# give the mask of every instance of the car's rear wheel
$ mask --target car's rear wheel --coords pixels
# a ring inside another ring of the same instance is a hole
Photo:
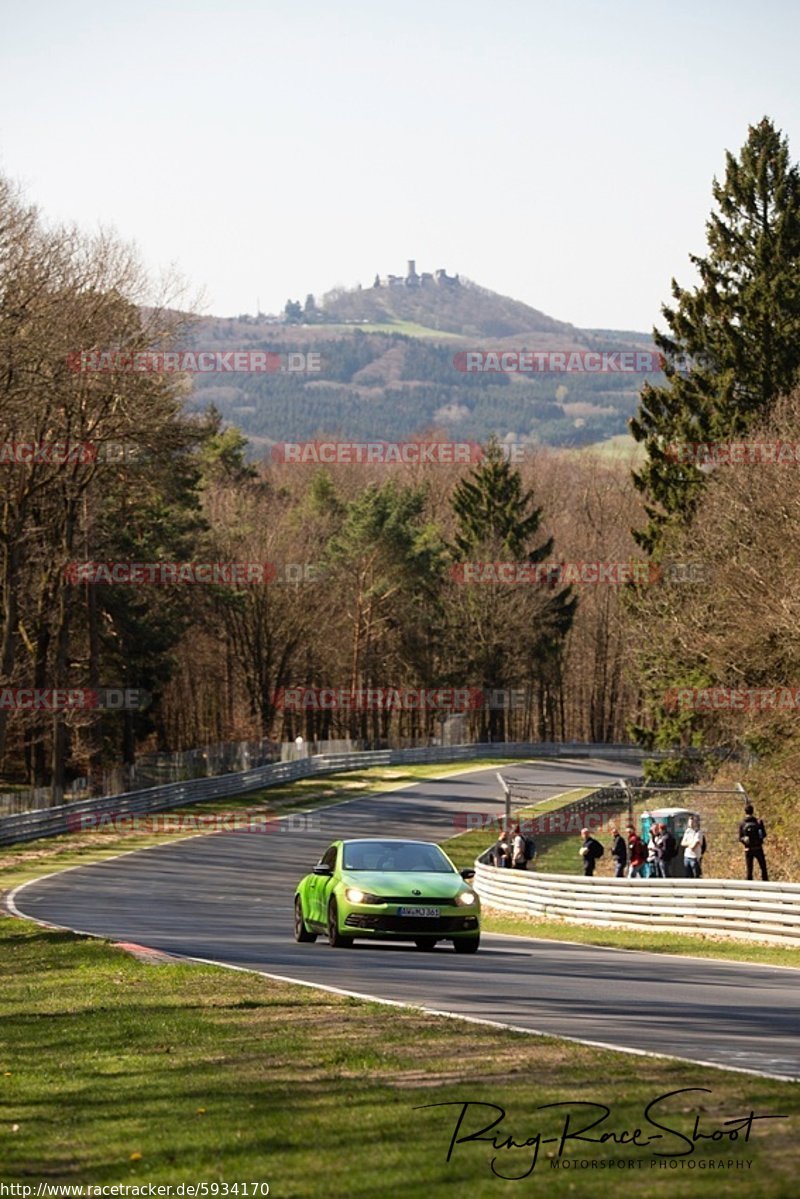
[[[477,953],[480,942],[480,935],[475,936],[455,938],[453,942],[456,953],[465,954]]]
[[[294,936],[296,941],[302,943],[315,942],[317,938],[317,933],[309,932],[305,924],[302,907],[302,902],[299,896],[296,896],[294,903]]]
[[[437,942],[436,938],[428,937],[415,938],[415,944],[417,949],[425,951],[433,950]]]
[[[338,919],[338,909],[335,899],[331,899],[328,910],[328,940],[331,947],[338,948],[343,948],[352,946],[353,942],[353,937],[341,934],[339,930]]]

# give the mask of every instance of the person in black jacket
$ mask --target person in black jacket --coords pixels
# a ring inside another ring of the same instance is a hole
[[[625,840],[620,833],[618,828],[615,825],[611,830],[613,840],[611,846],[610,855],[614,862],[614,877],[624,877],[625,868],[627,864],[627,846]]]
[[[754,861],[759,863],[762,881],[768,881],[768,872],[763,847],[763,842],[767,836],[764,821],[754,816],[753,804],[749,803],[745,805],[745,816],[739,827],[739,839],[745,848],[746,877],[748,881],[753,881],[753,869]]]
[[[581,830],[582,842],[579,852],[583,859],[583,872],[585,876],[593,876],[597,860],[603,855],[604,849],[600,842],[591,836],[589,829],[585,828]]]

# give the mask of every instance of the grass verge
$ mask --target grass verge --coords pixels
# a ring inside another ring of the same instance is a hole
[[[504,1175],[523,1175],[531,1164],[532,1148],[494,1150],[487,1141],[458,1145],[447,1162],[448,1147],[462,1103],[496,1104],[507,1112],[501,1131],[521,1142],[537,1133],[558,1138],[568,1109],[536,1112],[543,1104],[595,1102],[612,1109],[604,1124],[588,1135],[645,1128],[637,1146],[569,1141],[560,1166],[557,1141],[543,1145],[527,1188],[546,1186],[548,1196],[602,1195],[621,1185],[630,1196],[734,1195],[737,1187],[770,1199],[793,1194],[800,1087],[651,1057],[630,1056],[349,999],[248,974],[191,964],[148,964],[106,943],[2,918],[0,924],[0,1180],[15,1183],[151,1184],[264,1182],[282,1199],[420,1199],[466,1188],[471,1196],[518,1195],[519,1185],[492,1176],[490,1159]],[[682,1153],[688,1144],[673,1133],[644,1145],[658,1130],[643,1119],[648,1102],[683,1088],[708,1088],[663,1101],[656,1119],[690,1139],[696,1114],[706,1135],[722,1129],[719,1141],[701,1140],[690,1158],[656,1159],[653,1151]],[[722,1124],[753,1112],[781,1117],[755,1124],[748,1144]],[[463,1131],[477,1131],[487,1109],[472,1108]],[[715,1165],[729,1159],[750,1164],[733,1169]],[[573,1131],[585,1114],[572,1105]],[[314,945],[309,954],[332,952]]]
[[[482,917],[482,925],[485,931],[550,940],[569,941],[592,945],[663,954],[674,954],[800,969],[800,949],[785,946],[751,943],[709,935],[693,935],[661,931],[609,929],[554,920],[540,921],[520,915],[485,908]]]

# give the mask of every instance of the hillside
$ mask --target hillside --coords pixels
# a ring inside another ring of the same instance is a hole
[[[277,317],[202,318],[194,329],[192,346],[217,350],[246,349],[319,355],[318,369],[308,373],[195,375],[190,405],[198,410],[212,403],[250,438],[254,456],[262,456],[272,443],[328,436],[349,440],[402,440],[434,430],[451,439],[485,441],[492,433],[507,442],[581,447],[623,435],[637,406],[642,374],[564,372],[513,374],[464,372],[455,356],[472,349],[547,351],[652,349],[647,334],[580,329],[529,306],[440,271],[438,279],[423,274],[410,284],[407,278],[386,276],[374,286],[332,291],[303,312],[297,301],[293,323]]]
[[[409,286],[407,280],[365,288],[328,292],[323,299],[322,310],[326,320],[376,324],[407,322],[432,330],[450,333],[463,337],[492,338],[538,333],[560,334],[571,339],[578,333],[572,325],[556,320],[525,304],[456,277],[446,277],[439,281],[422,282]]]

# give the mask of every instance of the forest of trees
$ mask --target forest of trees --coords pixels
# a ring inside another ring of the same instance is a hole
[[[116,242],[46,225],[8,183],[0,183],[0,778],[50,787],[57,802],[72,777],[93,777],[111,762],[128,762],[145,749],[175,750],[226,740],[348,737],[393,744],[439,736],[447,705],[397,711],[286,706],[286,688],[474,690],[517,697],[471,710],[462,718],[465,739],[625,741],[636,735],[645,745],[738,744],[774,750],[791,737],[791,717],[776,713],[671,711],[662,698],[672,686],[788,686],[797,684],[800,491],[797,468],[729,465],[705,471],[674,459],[674,444],[753,438],[800,442],[800,183],[782,136],[766,120],[751,129],[740,157],[728,156],[725,179],[715,184],[706,258],[694,257],[701,281],[692,292],[673,285],[675,307],[663,309],[669,332],[655,337],[668,362],[665,379],[645,386],[632,429],[645,454],[633,474],[626,460],[544,447],[515,464],[490,440],[481,461],[468,465],[307,465],[248,461],[246,438],[214,409],[188,405],[186,377],[156,371],[76,371],[69,357],[79,349],[160,350],[188,335],[174,293],[154,299],[132,253]],[[241,585],[75,582],[74,563],[270,563],[268,581]],[[85,707],[19,709],[18,689],[138,688],[150,702],[118,712]],[[561,564],[615,564],[619,569],[599,581],[539,571],[536,583],[462,582],[460,563],[512,562],[532,568]],[[359,421],[372,420],[371,437],[389,438],[379,410],[360,400]],[[92,447],[63,461],[43,446]],[[623,568],[637,562],[654,566],[630,583]],[[25,457],[13,449],[27,444],[41,451]],[[702,562],[699,576],[682,567]]]
[[[461,372],[453,367],[453,349],[396,333],[352,333],[313,340],[314,329],[298,328],[291,336],[282,326],[280,347],[304,354],[318,353],[322,370],[314,373],[199,376],[189,406],[199,412],[212,403],[255,442],[303,439],[347,430],[349,437],[373,438],[378,428],[386,438],[405,438],[434,425],[454,436],[486,440],[492,433],[546,445],[569,447],[583,446],[625,433],[628,419],[636,410],[640,376],[629,374],[533,374],[516,376]],[[221,322],[205,322],[200,327],[203,344],[229,348],[242,342],[240,324],[230,329]],[[260,334],[247,340],[249,348],[275,351],[277,334],[273,326],[248,331]],[[611,339],[600,343],[607,349]]]

